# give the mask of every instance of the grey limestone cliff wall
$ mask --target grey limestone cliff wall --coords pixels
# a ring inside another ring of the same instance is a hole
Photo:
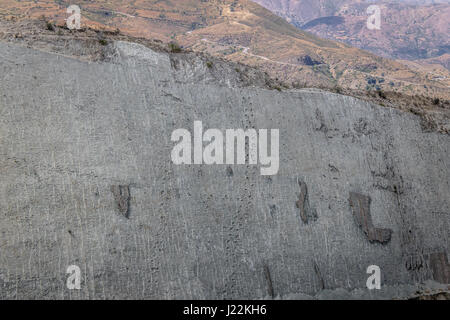
[[[422,132],[419,118],[412,114],[378,106],[349,97],[316,90],[279,91],[240,86],[222,69],[215,78],[202,61],[186,61],[133,44],[120,42],[111,45],[111,58],[102,62],[88,62],[0,42],[0,298],[150,298],[157,299],[190,298],[195,299],[321,297],[391,298],[407,296],[417,289],[417,283],[446,284],[449,278],[448,260],[450,200],[450,136],[432,132]],[[170,139],[172,131],[178,128],[192,129],[194,120],[202,120],[204,128],[276,128],[280,130],[280,169],[276,176],[261,176],[258,165],[174,165],[169,157],[174,144]],[[369,291],[366,287],[368,265],[379,265],[382,273],[382,289]],[[81,290],[69,290],[66,286],[68,265],[78,265],[82,272]]]

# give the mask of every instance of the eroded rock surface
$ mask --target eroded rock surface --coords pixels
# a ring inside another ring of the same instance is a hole
[[[0,298],[61,298],[66,299],[113,298],[194,299],[315,297],[320,298],[394,298],[411,296],[417,289],[417,280],[429,288],[429,280],[448,282],[441,263],[448,252],[450,203],[450,143],[448,135],[423,131],[418,116],[364,102],[354,98],[316,90],[279,91],[239,85],[235,74],[221,64],[220,69],[208,68],[203,60],[155,52],[140,45],[121,42],[109,43],[110,56],[102,61],[90,62],[0,42]],[[171,161],[171,133],[177,128],[192,130],[194,120],[201,120],[205,128],[280,129],[280,170],[276,176],[262,177],[258,165],[208,165],[176,166]],[[392,229],[391,239],[383,245],[369,241],[356,223],[348,201],[349,193],[354,191],[371,197],[370,213],[373,226]],[[318,214],[315,223],[301,224],[296,203],[299,199],[298,175],[308,186],[308,201]],[[366,289],[367,267],[374,264],[382,269],[382,290]],[[66,271],[69,265],[78,265],[82,273],[81,290],[67,290]],[[132,188],[132,196],[126,202],[123,192],[111,192],[111,186],[119,186],[125,183]],[[123,214],[128,206],[131,213],[126,220],[117,211]],[[435,254],[432,264],[420,259]]]

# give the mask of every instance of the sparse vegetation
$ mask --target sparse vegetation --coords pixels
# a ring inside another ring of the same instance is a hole
[[[47,30],[51,31],[55,31],[55,27],[54,26],[51,22],[47,21],[46,24],[46,26]]]
[[[306,87],[306,84],[302,84],[298,81],[294,82],[292,82],[292,88],[297,89],[301,89]]]
[[[276,85],[272,87],[274,88],[273,89],[277,90],[281,92],[282,90],[280,86]]]
[[[434,106],[435,105],[439,105],[440,103],[440,99],[438,98],[434,98],[433,101]]]
[[[378,92],[378,96],[383,99],[387,99],[387,97],[384,91],[380,90]]]
[[[318,65],[313,65],[313,71],[321,73],[327,77],[327,78],[332,79],[333,77],[330,71],[329,65],[325,64],[316,64]]]
[[[103,39],[99,39],[99,43],[104,46],[108,44],[107,40]]]
[[[195,30],[201,26],[200,24],[196,22],[192,22],[191,25],[191,30]]]
[[[207,61],[209,62],[206,62],[206,66],[211,69],[213,67],[213,63],[211,61]]]
[[[179,44],[174,41],[172,41],[168,44],[170,52],[175,53],[180,53],[182,50]]]
[[[377,82],[376,78],[370,77],[365,78],[367,79],[367,83],[370,85],[375,85]]]

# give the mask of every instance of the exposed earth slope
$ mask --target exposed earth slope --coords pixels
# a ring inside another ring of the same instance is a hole
[[[423,70],[438,77],[444,75],[448,77],[448,73],[442,74],[439,64],[449,69],[450,37],[450,1],[432,4],[421,1],[393,1],[329,0],[321,1],[299,0],[254,0],[271,10],[296,26],[323,38],[337,40],[391,59],[402,59],[415,60],[425,66],[433,65],[435,70]],[[380,6],[381,22],[380,30],[370,30],[365,26],[369,15],[366,11],[371,4]],[[415,67],[420,71],[420,66]]]
[[[80,1],[84,26],[114,30],[118,28],[123,33],[133,36],[170,41],[176,41],[185,48],[206,52],[231,61],[240,62],[250,66],[256,66],[265,71],[272,77],[281,80],[287,87],[317,87],[389,91],[412,95],[418,94],[445,99],[450,97],[448,76],[435,77],[429,73],[415,70],[395,61],[388,60],[338,42],[322,39],[294,27],[279,17],[255,3],[246,0],[202,1],[198,0],[134,1],[109,0],[107,1]],[[5,0],[0,13],[6,19],[27,20],[45,15],[51,21],[61,25],[67,17],[66,8],[71,4],[67,1],[27,1]]]

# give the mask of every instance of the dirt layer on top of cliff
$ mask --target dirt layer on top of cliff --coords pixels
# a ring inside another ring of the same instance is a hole
[[[110,44],[115,41],[126,41],[140,44],[157,52],[163,52],[169,55],[175,66],[177,61],[183,60],[189,63],[199,58],[205,63],[206,69],[219,85],[224,83],[223,78],[225,70],[233,80],[230,85],[240,87],[255,87],[283,91],[303,88],[275,79],[265,72],[257,68],[240,63],[232,62],[220,58],[186,49],[173,42],[168,44],[161,41],[142,38],[138,38],[125,35],[118,30],[100,30],[88,28],[77,30],[69,30],[65,25],[57,25],[48,21],[44,17],[40,20],[24,21],[19,21],[0,19],[0,41],[13,42],[30,48],[59,54],[87,61],[105,62],[110,61],[112,52]],[[450,135],[450,101],[421,95],[412,96],[397,92],[357,90],[337,87],[318,87],[318,89],[351,96],[386,107],[391,107],[415,114],[421,117],[421,124],[424,132],[437,132]]]
[[[114,54],[112,43],[118,41],[132,42],[142,45],[156,52],[165,53],[171,58],[173,68],[177,67],[179,61],[183,60],[189,64],[202,60],[208,71],[215,79],[217,84],[223,83],[224,71],[232,71],[234,80],[231,85],[241,87],[248,87],[253,86],[257,87],[282,90],[283,83],[270,77],[267,73],[262,71],[257,68],[211,56],[206,53],[199,53],[183,48],[174,42],[167,44],[159,40],[133,37],[124,34],[118,30],[100,30],[89,28],[83,28],[79,30],[70,30],[64,25],[55,25],[43,17],[39,20],[21,21],[9,21],[0,18],[0,41],[6,41],[42,51],[54,53],[84,61],[105,62],[111,62]]]

